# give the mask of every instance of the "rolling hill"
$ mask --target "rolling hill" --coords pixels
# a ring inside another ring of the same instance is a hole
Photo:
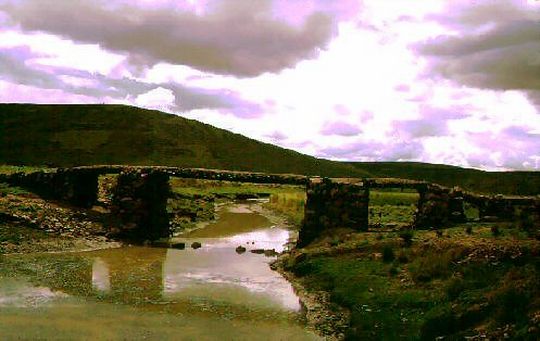
[[[0,164],[42,166],[68,166],[102,164],[161,165],[185,167],[192,167],[330,176],[355,177],[395,177],[429,181],[449,186],[458,185],[469,190],[486,193],[534,195],[540,194],[540,172],[489,172],[452,166],[410,162],[338,162],[315,158],[290,150],[264,143],[205,124],[170,114],[123,105],[60,105],[0,104]]]
[[[494,193],[528,195],[536,195],[540,194],[540,172],[528,172],[524,171],[504,172],[492,172],[446,165],[414,162],[350,162],[349,164],[362,171],[366,171],[376,177],[391,177],[402,178],[432,182],[451,187],[457,185],[469,190],[482,193]]]
[[[56,105],[0,104],[0,164],[23,165],[72,166],[81,165],[108,164],[157,165],[255,171],[332,176],[368,176],[366,172],[347,164],[314,158],[297,152],[261,142],[198,122],[162,112],[121,105]]]

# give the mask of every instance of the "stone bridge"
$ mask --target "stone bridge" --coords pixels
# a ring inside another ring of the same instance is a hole
[[[124,235],[129,238],[142,240],[166,237],[170,234],[169,219],[166,209],[167,199],[170,195],[169,177],[173,177],[253,183],[302,185],[306,187],[306,200],[304,221],[300,231],[299,245],[306,245],[318,236],[325,230],[342,227],[363,231],[367,231],[369,224],[369,194],[371,189],[395,188],[416,190],[419,194],[419,198],[413,226],[417,228],[438,228],[454,223],[465,222],[464,203],[466,202],[478,208],[480,220],[514,221],[519,211],[525,210],[534,217],[536,222],[540,221],[540,197],[487,196],[463,191],[458,188],[449,188],[428,182],[388,178],[324,178],[287,174],[272,174],[190,168],[152,166],[144,167],[115,165],[111,166],[90,166],[58,169],[49,172],[45,171],[0,175],[0,181],[27,188],[45,197],[57,200],[62,200],[81,207],[90,207],[98,201],[98,179],[101,174],[118,174],[117,184],[113,191],[111,211],[120,218]]]

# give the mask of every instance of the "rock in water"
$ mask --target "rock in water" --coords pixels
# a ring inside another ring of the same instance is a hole
[[[185,243],[181,242],[182,243],[175,243],[171,245],[171,248],[182,250],[186,249],[185,248]]]
[[[193,249],[197,249],[202,247],[202,244],[199,242],[193,242],[191,245],[191,246]]]
[[[264,250],[264,255],[267,257],[274,257],[278,255],[279,253],[274,250],[276,249],[266,249],[268,250]]]
[[[242,254],[245,252],[246,252],[246,248],[242,246],[238,246],[235,251],[237,252],[235,253]]]

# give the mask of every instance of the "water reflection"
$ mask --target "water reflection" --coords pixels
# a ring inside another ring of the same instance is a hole
[[[149,313],[165,313],[219,323],[224,333],[232,332],[237,323],[222,325],[225,321],[234,320],[247,328],[255,323],[261,328],[273,328],[269,324],[276,324],[276,328],[301,324],[300,303],[290,284],[277,273],[272,271],[267,264],[274,258],[248,252],[255,249],[274,249],[280,252],[289,237],[289,231],[273,226],[263,217],[257,214],[231,212],[221,216],[220,221],[194,234],[177,238],[172,242],[184,242],[188,245],[195,241],[200,242],[202,247],[196,250],[189,248],[183,250],[143,247],[129,247],[76,254],[17,256],[12,257],[15,274],[18,270],[21,278],[29,277],[29,282],[20,280],[11,286],[19,289],[9,289],[8,281],[0,280],[0,305],[6,305],[17,297],[17,290],[25,297],[55,297],[48,300],[56,303],[55,314],[61,317],[63,313],[59,309],[66,309],[66,294],[81,304],[80,298],[86,300],[85,307],[93,302],[126,304]],[[240,244],[249,251],[239,255],[235,250]],[[242,221],[251,227],[247,231]],[[227,225],[228,220],[233,222]]]
[[[100,291],[109,291],[110,289],[109,269],[107,264],[99,257],[95,257],[92,267],[92,284],[94,288]]]
[[[269,268],[268,263],[272,258],[268,258],[263,255],[248,252],[239,255],[234,251],[238,245],[243,244],[248,250],[259,248],[282,250],[282,245],[289,237],[288,231],[278,228],[267,228],[226,238],[208,238],[196,239],[204,245],[198,250],[191,249],[181,250],[157,248],[134,247],[94,252],[82,255],[92,261],[91,285],[95,290],[126,302],[157,301],[174,301],[180,299],[202,298],[212,300],[219,296],[219,300],[231,304],[250,301],[255,305],[297,311],[301,308],[298,298],[288,282]],[[184,238],[187,245],[192,240]]]

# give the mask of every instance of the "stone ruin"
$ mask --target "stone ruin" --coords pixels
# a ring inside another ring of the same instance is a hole
[[[245,182],[306,185],[307,194],[304,221],[299,234],[299,246],[307,245],[324,231],[339,228],[351,228],[358,231],[367,231],[369,224],[369,194],[371,189],[390,188],[402,188],[415,189],[419,194],[418,205],[414,220],[413,227],[427,229],[436,228],[466,221],[464,206],[465,201],[478,208],[480,221],[515,221],[518,217],[517,211],[526,212],[540,228],[540,197],[485,196],[463,191],[458,188],[449,188],[421,181],[386,178],[346,179],[313,178],[297,175],[287,175],[166,167],[89,166],[61,169],[50,172],[17,173],[8,175],[0,174],[0,181],[27,188],[46,198],[65,201],[80,207],[90,207],[96,203],[98,195],[98,175],[114,173],[119,174],[117,184],[113,191],[111,211],[119,220],[119,236],[139,240],[156,239],[169,236],[170,232],[168,215],[166,209],[167,199],[170,195],[169,177],[193,178]]]
[[[324,231],[335,228],[350,228],[361,231],[367,230],[368,224],[368,217],[369,189],[363,185],[362,181],[353,182],[339,181],[333,181],[329,179],[315,178],[308,182],[306,191],[307,195],[303,225],[300,231],[298,245],[303,246],[307,245]]]
[[[155,240],[164,237],[169,237],[170,233],[169,226],[169,220],[167,212],[167,199],[170,193],[169,176],[158,171],[143,171],[135,169],[129,169],[122,172],[118,177],[117,184],[113,191],[113,196],[111,206],[111,212],[117,216],[121,222],[120,236],[130,239],[141,240]]]
[[[369,194],[371,189],[397,188],[406,189],[415,189],[419,194],[419,198],[412,228],[421,229],[436,229],[453,224],[467,222],[464,210],[465,201],[479,209],[479,221],[515,221],[518,217],[518,211],[526,211],[540,229],[540,197],[517,197],[497,195],[493,196],[487,196],[466,192],[457,187],[450,188],[421,181],[388,178],[356,179],[324,179],[316,178],[310,180],[307,185],[307,199],[304,220],[299,236],[299,246],[305,246],[318,237],[325,230],[336,228],[351,228],[358,231],[367,231],[369,226]]]

